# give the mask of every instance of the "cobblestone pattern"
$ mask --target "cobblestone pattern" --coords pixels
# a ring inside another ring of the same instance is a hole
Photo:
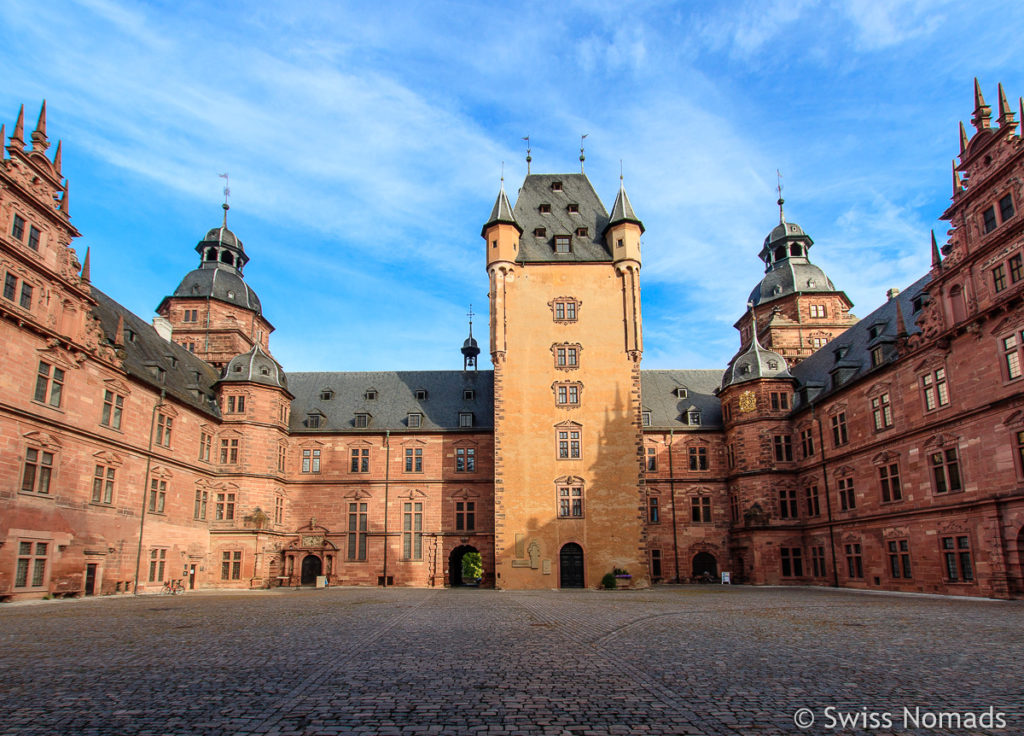
[[[1018,734],[1024,732],[1024,683],[1020,675],[1024,603],[862,594],[845,591],[697,586],[636,591],[497,592],[485,590],[341,589],[145,597],[0,606],[0,734],[250,735],[281,736],[332,734],[797,734],[792,715],[799,707],[811,708],[819,722],[805,733]],[[830,705],[849,713],[889,712],[900,727],[902,708],[981,713],[990,705],[1006,714],[1006,729],[826,729],[823,710]]]

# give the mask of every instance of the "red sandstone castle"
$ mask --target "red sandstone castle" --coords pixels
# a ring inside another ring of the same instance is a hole
[[[200,263],[161,304],[152,323],[135,316],[90,283],[89,258],[77,259],[59,143],[51,153],[44,106],[28,141],[20,112],[0,161],[0,338],[7,354],[0,384],[0,599],[160,591],[166,581],[182,580],[186,588],[296,586],[326,579],[331,585],[459,586],[464,553],[482,554],[484,584],[505,588],[596,587],[607,572],[627,570],[633,586],[704,579],[729,571],[733,582],[831,586],[1005,597],[1024,596],[1024,219],[1024,136],[1000,86],[996,123],[976,84],[972,137],[961,126],[946,244],[932,243],[932,270],[858,322],[848,300],[810,260],[811,238],[783,214],[759,253],[766,269],[738,323],[742,345],[726,370],[641,371],[640,237],[644,229],[621,185],[609,214],[584,174],[527,175],[514,206],[502,190],[482,231],[490,293],[490,371],[477,371],[478,346],[470,333],[462,370],[287,374],[270,354],[271,325],[243,275],[248,257],[226,218],[196,245]]]

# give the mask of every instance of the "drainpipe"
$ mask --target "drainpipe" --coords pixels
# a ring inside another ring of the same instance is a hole
[[[828,483],[826,463],[824,437],[821,419],[816,415],[814,402],[810,402],[812,419],[817,425],[818,430],[824,493],[825,497],[833,573],[833,587],[839,588],[837,561],[836,556],[836,550],[831,502],[831,495]]]
[[[152,453],[156,420],[158,409],[164,405],[166,390],[161,388],[159,401],[155,404],[152,413],[146,465],[144,477],[137,552],[133,591],[134,596],[138,594],[141,559],[143,544],[143,533],[147,507],[148,483],[152,460]]]
[[[385,484],[384,488],[385,494],[384,537],[383,566],[383,587],[387,588],[388,554],[389,541],[388,536],[389,522],[388,524],[389,498],[390,449],[389,438],[390,434],[390,430],[386,430],[384,443],[386,452],[385,479]]]
[[[670,477],[669,481],[670,491],[670,499],[672,518],[674,568],[675,572],[674,581],[677,585],[679,581],[678,533],[677,525],[675,483],[673,464],[674,429],[670,429],[670,434],[668,444],[669,469]]]

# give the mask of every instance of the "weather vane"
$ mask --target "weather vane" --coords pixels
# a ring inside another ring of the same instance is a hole
[[[223,192],[225,199],[224,205],[228,205],[228,197],[230,196],[229,179],[229,174],[227,173],[217,175],[221,178],[225,178],[225,183],[224,187]]]
[[[530,142],[530,137],[529,135],[522,138],[527,144],[526,159],[528,169],[527,173],[530,174],[530,167],[532,160]]]
[[[584,164],[585,160],[584,145],[585,140],[589,134],[582,134],[581,137],[581,141],[580,154],[579,158],[581,165],[581,173],[584,173]]]
[[[781,182],[782,178],[781,172],[777,168],[777,184],[778,198],[777,202],[780,212],[780,224],[785,222],[783,208],[784,200],[782,196],[783,187]]]

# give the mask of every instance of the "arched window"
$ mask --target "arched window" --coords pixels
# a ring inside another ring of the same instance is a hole
[[[234,265],[234,258],[232,254],[227,251],[223,251],[220,256],[220,261],[228,265]]]

